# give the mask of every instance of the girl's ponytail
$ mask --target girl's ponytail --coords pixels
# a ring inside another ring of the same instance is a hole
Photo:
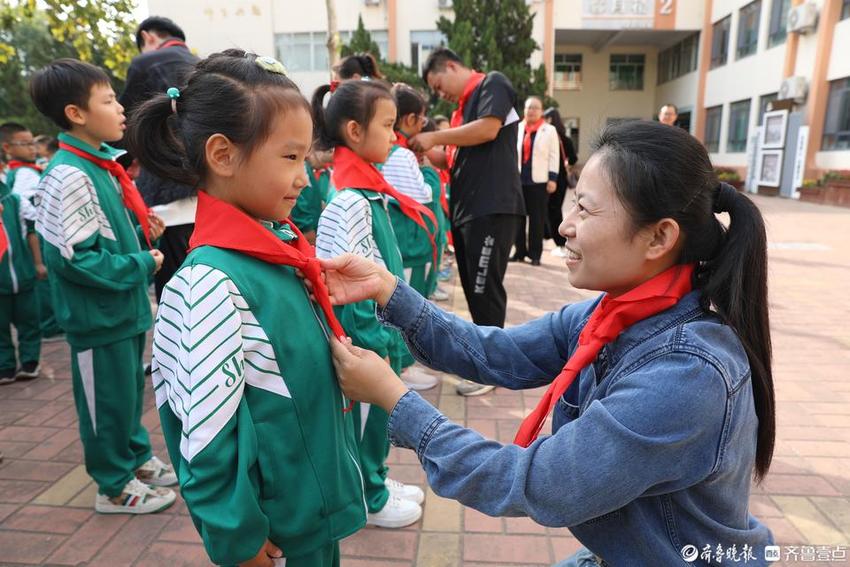
[[[135,110],[130,118],[126,141],[129,152],[138,159],[144,168],[159,177],[194,187],[199,181],[198,175],[187,164],[185,148],[174,130],[179,115],[175,114],[171,100],[175,100],[178,113],[180,106],[179,99],[173,99],[163,92],[144,102]]]
[[[314,144],[317,149],[323,151],[332,149],[335,145],[332,134],[327,131],[324,103],[325,97],[331,92],[332,88],[329,84],[318,87],[314,93],[311,100],[311,112],[313,121],[314,135]]]

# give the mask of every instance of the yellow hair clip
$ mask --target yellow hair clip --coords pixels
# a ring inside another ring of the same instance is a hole
[[[270,56],[258,56],[255,60],[256,64],[265,70],[269,72],[283,75],[287,75],[287,71],[285,67],[281,62]]]

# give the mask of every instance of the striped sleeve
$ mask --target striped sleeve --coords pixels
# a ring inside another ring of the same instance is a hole
[[[389,157],[382,167],[381,171],[387,181],[399,192],[410,197],[423,204],[429,204],[432,200],[432,193],[430,188],[425,182],[415,155],[408,149],[399,146]]]
[[[47,172],[42,178],[39,184],[41,200],[37,213],[36,229],[45,240],[57,248],[65,259],[70,259],[74,253],[74,247],[98,232],[107,239],[115,240],[115,236],[109,223],[100,206],[96,191],[91,180],[83,171],[71,166],[59,165]]]
[[[320,217],[317,230],[316,246],[317,256],[321,258],[331,258],[346,253],[353,253],[367,258],[383,265],[384,263],[372,231],[372,215],[369,200],[354,191],[344,190],[336,195],[323,211]]]

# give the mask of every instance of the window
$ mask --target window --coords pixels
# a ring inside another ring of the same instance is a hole
[[[643,90],[643,86],[645,59],[645,55],[641,54],[610,54],[609,83],[609,90]]]
[[[722,106],[716,106],[706,109],[705,144],[707,151],[711,153],[715,153],[719,151],[719,147],[722,113]]]
[[[759,112],[758,116],[757,125],[762,125],[763,121],[764,115],[768,110],[770,103],[774,102],[778,97],[778,93],[769,93],[771,94],[761,95],[759,102]]]
[[[582,84],[582,76],[581,72],[582,64],[582,54],[569,54],[561,53],[555,55],[555,65],[554,88],[560,90],[581,90]]]
[[[329,69],[326,32],[299,32],[275,34],[276,56],[286,66],[289,71],[325,71]],[[388,50],[388,35],[386,30],[369,31],[373,41],[378,45],[381,57],[386,58]],[[340,31],[340,44],[344,44],[351,40],[352,31]]]
[[[755,53],[757,49],[761,6],[761,0],[757,0],[745,6],[739,12],[736,58],[739,59],[746,57]]]
[[[728,56],[728,48],[730,36],[731,15],[717,22],[713,25],[712,46],[710,68],[715,68],[726,64]]]
[[[436,48],[447,44],[444,34],[436,30],[431,31],[410,31],[411,49],[411,66],[418,72],[430,54]]]
[[[732,153],[744,152],[747,144],[751,99],[735,102],[730,105],[728,136],[727,139],[727,152]]]
[[[775,46],[784,42],[786,38],[787,32],[786,27],[788,15],[791,5],[791,0],[773,0],[771,9],[768,40],[768,48]]]
[[[697,33],[660,52],[658,58],[658,84],[672,80],[696,70],[698,65],[699,33]]]
[[[850,17],[850,0],[843,0],[843,2],[841,14],[840,19],[845,19],[849,17]]]
[[[850,77],[831,82],[826,116],[825,120],[823,142],[822,146],[824,150],[845,150],[850,149]]]

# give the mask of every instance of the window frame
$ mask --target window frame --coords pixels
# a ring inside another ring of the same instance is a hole
[[[723,112],[723,104],[711,107],[707,107],[705,111],[706,120],[705,129],[705,137],[704,144],[708,153],[719,153],[720,149],[720,143],[722,126]],[[716,139],[709,139],[710,127],[711,121],[714,117],[713,113],[716,113]]]
[[[768,39],[767,48],[769,49],[785,43],[787,39],[787,23],[788,15],[792,6],[792,0],[772,0],[771,9],[768,25]]]
[[[752,109],[752,98],[731,102],[729,108],[726,148],[726,153],[745,153],[749,136],[749,126]],[[733,137],[738,133],[737,124],[737,120],[741,120],[743,107],[747,107],[744,119],[743,139]]]
[[[582,90],[583,82],[582,68],[583,64],[583,53],[556,53],[554,63],[554,88],[557,90],[574,91],[578,91]],[[571,70],[558,70],[559,65],[569,66]],[[563,58],[575,58],[571,61],[564,61]],[[562,82],[559,78],[562,73],[565,77]]]
[[[610,53],[609,58],[609,91],[644,91],[645,83],[646,54],[642,53]],[[632,70],[635,74],[631,77],[631,81],[636,86],[627,86],[631,83],[629,79],[624,79],[620,73],[624,70]],[[615,62],[615,58],[624,58]]]
[[[757,54],[758,48],[761,14],[762,0],[754,0],[738,10],[738,23],[736,45],[736,61]],[[750,28],[744,26],[746,16],[747,21],[754,18],[754,25]],[[742,41],[749,37],[749,41],[742,45]]]
[[[826,113],[824,117],[824,127],[821,147],[822,151],[850,151],[850,76],[830,81]],[[831,115],[837,112],[841,114],[834,119],[838,126],[842,121],[846,123],[846,129],[840,129],[830,130]],[[837,100],[839,108],[834,107]]]
[[[712,25],[712,40],[710,62],[709,69],[713,69],[718,68],[727,64],[729,57],[729,45],[731,38],[731,14],[719,20]],[[718,38],[718,30],[724,29],[725,39],[721,44]]]

